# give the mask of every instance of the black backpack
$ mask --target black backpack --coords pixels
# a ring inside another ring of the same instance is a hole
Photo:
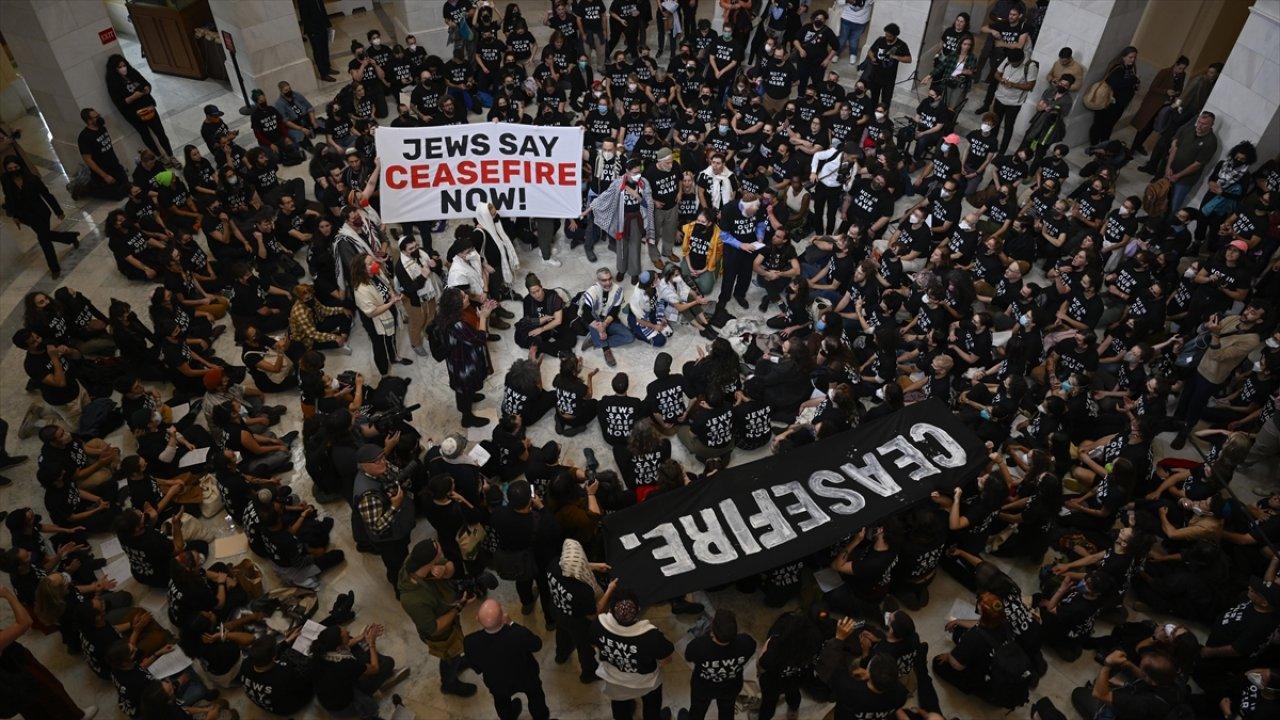
[[[83,409],[78,424],[78,434],[92,438],[104,438],[113,432],[124,424],[123,414],[118,405],[110,398],[100,397],[89,402]]]
[[[1023,649],[1017,642],[1012,633],[1006,633],[1003,640],[982,627],[974,628],[983,634],[994,648],[990,665],[986,674],[985,681],[987,688],[983,699],[993,704],[1009,709],[1018,707],[1028,702],[1030,686],[1035,676],[1031,660]]]

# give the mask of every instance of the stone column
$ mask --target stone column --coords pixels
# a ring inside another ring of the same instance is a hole
[[[46,0],[6,0],[0,8],[0,27],[22,75],[52,135],[52,147],[69,175],[73,175],[82,162],[77,145],[78,134],[85,127],[79,115],[82,108],[93,107],[105,118],[118,155],[125,167],[131,167],[142,140],[110,101],[105,82],[106,58],[121,51],[103,2],[50,2]]]
[[[278,81],[288,81],[294,89],[305,94],[314,91],[318,84],[314,65],[304,46],[295,5],[291,0],[209,0],[209,5],[218,31],[230,32],[236,48],[236,60],[247,92],[251,94],[255,88],[262,89],[270,100],[275,101]],[[234,92],[240,92],[231,58],[229,53],[225,65]]]
[[[1031,59],[1039,64],[1039,78],[1015,124],[1015,141],[1019,141],[1035,112],[1035,101],[1047,87],[1045,79],[1052,63],[1056,62],[1061,48],[1070,47],[1076,60],[1086,68],[1084,82],[1066,121],[1066,135],[1064,142],[1075,145],[1086,141],[1093,113],[1085,108],[1079,97],[1094,83],[1104,77],[1108,65],[1123,48],[1131,43],[1145,9],[1143,0],[1053,0],[1049,6]],[[1140,88],[1129,110],[1135,110],[1146,88]],[[1116,126],[1117,133],[1125,126],[1123,118]]]
[[[391,31],[395,36],[397,41],[402,43],[405,36],[411,34],[415,36],[419,46],[425,49],[427,53],[447,59],[451,56],[451,49],[448,44],[448,30],[443,18],[443,0],[381,0],[381,5],[391,18],[393,25]],[[532,30],[541,23],[540,15],[536,16],[526,9],[526,18]],[[505,4],[495,2],[495,12],[500,12],[505,8]]]
[[[925,40],[925,32],[934,0],[877,0],[873,7],[872,14],[862,42],[862,53],[863,57],[873,42],[883,36],[885,26],[890,23],[896,23],[900,30],[899,38],[909,47],[913,62],[901,64],[898,69],[897,79],[900,84],[897,90],[910,89],[910,84],[906,82],[911,73],[915,72],[921,61],[921,55],[930,45]],[[832,10],[838,13],[839,7]]]
[[[1280,58],[1276,57],[1280,44],[1280,4],[1273,2],[1259,2],[1254,4],[1204,108],[1215,114],[1215,133],[1219,141],[1219,151],[1213,163],[1236,144],[1245,140],[1256,143],[1259,162],[1280,155]],[[1202,191],[1196,190],[1191,197],[1198,199]],[[1211,165],[1201,177],[1207,177]]]

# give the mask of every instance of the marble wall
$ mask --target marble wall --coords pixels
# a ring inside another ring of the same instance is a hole
[[[429,53],[448,58],[451,50],[448,44],[448,29],[443,20],[443,0],[380,0],[380,5],[391,18],[394,26],[390,30],[400,42],[408,34],[414,34],[419,45]],[[538,23],[538,16],[527,10],[525,14],[531,28]],[[495,3],[495,10],[500,13],[505,8],[505,4]]]
[[[1260,162],[1280,155],[1280,0],[1259,0],[1251,9],[1250,15],[1242,29],[1204,108],[1216,114],[1215,131],[1219,139],[1220,155],[1238,142],[1248,140],[1257,144]]]
[[[1053,0],[1049,7],[1031,58],[1040,65],[1040,77],[1022,110],[1015,126],[1017,138],[1025,130],[1035,112],[1035,99],[1041,95],[1047,85],[1045,78],[1051,64],[1057,60],[1058,53],[1063,46],[1072,48],[1074,57],[1087,69],[1080,95],[1104,75],[1108,65],[1123,47],[1130,44],[1145,11],[1145,3],[1140,0]],[[1065,142],[1074,145],[1087,141],[1089,127],[1092,121],[1092,112],[1085,108],[1077,96],[1074,108],[1068,116]],[[1134,111],[1141,100],[1143,89],[1141,88],[1129,110]]]
[[[129,166],[141,142],[136,132],[126,122],[109,99],[105,83],[106,60],[112,54],[121,52],[119,43],[113,40],[106,44],[101,43],[99,32],[113,27],[103,3],[72,0],[4,0],[0,15],[0,29],[23,77],[51,132],[54,151],[71,175],[82,163],[77,146],[77,136],[84,126],[79,114],[82,108],[93,107],[105,118],[121,161]]]
[[[295,6],[291,0],[208,0],[218,30],[230,32],[235,43],[240,70],[248,93],[259,87],[274,100],[278,81],[288,81],[298,92],[309,93],[318,86],[314,65],[303,43]],[[226,68],[234,88],[238,88],[231,59],[228,54]]]

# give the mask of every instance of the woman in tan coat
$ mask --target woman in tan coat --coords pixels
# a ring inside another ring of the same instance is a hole
[[[1186,82],[1189,60],[1184,56],[1179,56],[1172,66],[1160,70],[1154,78],[1136,113],[1132,116],[1131,125],[1138,130],[1131,146],[1135,152],[1145,153],[1144,143],[1155,129],[1156,120],[1161,108],[1181,96]]]

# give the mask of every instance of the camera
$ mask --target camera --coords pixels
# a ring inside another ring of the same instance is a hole
[[[384,434],[394,432],[401,423],[407,424],[411,417],[413,411],[420,408],[421,404],[415,404],[410,406],[378,412],[367,417],[367,424]]]
[[[490,571],[482,571],[473,577],[457,578],[453,579],[452,583],[457,593],[462,594],[469,593],[479,600],[486,597],[488,592],[498,587],[498,577]]]

